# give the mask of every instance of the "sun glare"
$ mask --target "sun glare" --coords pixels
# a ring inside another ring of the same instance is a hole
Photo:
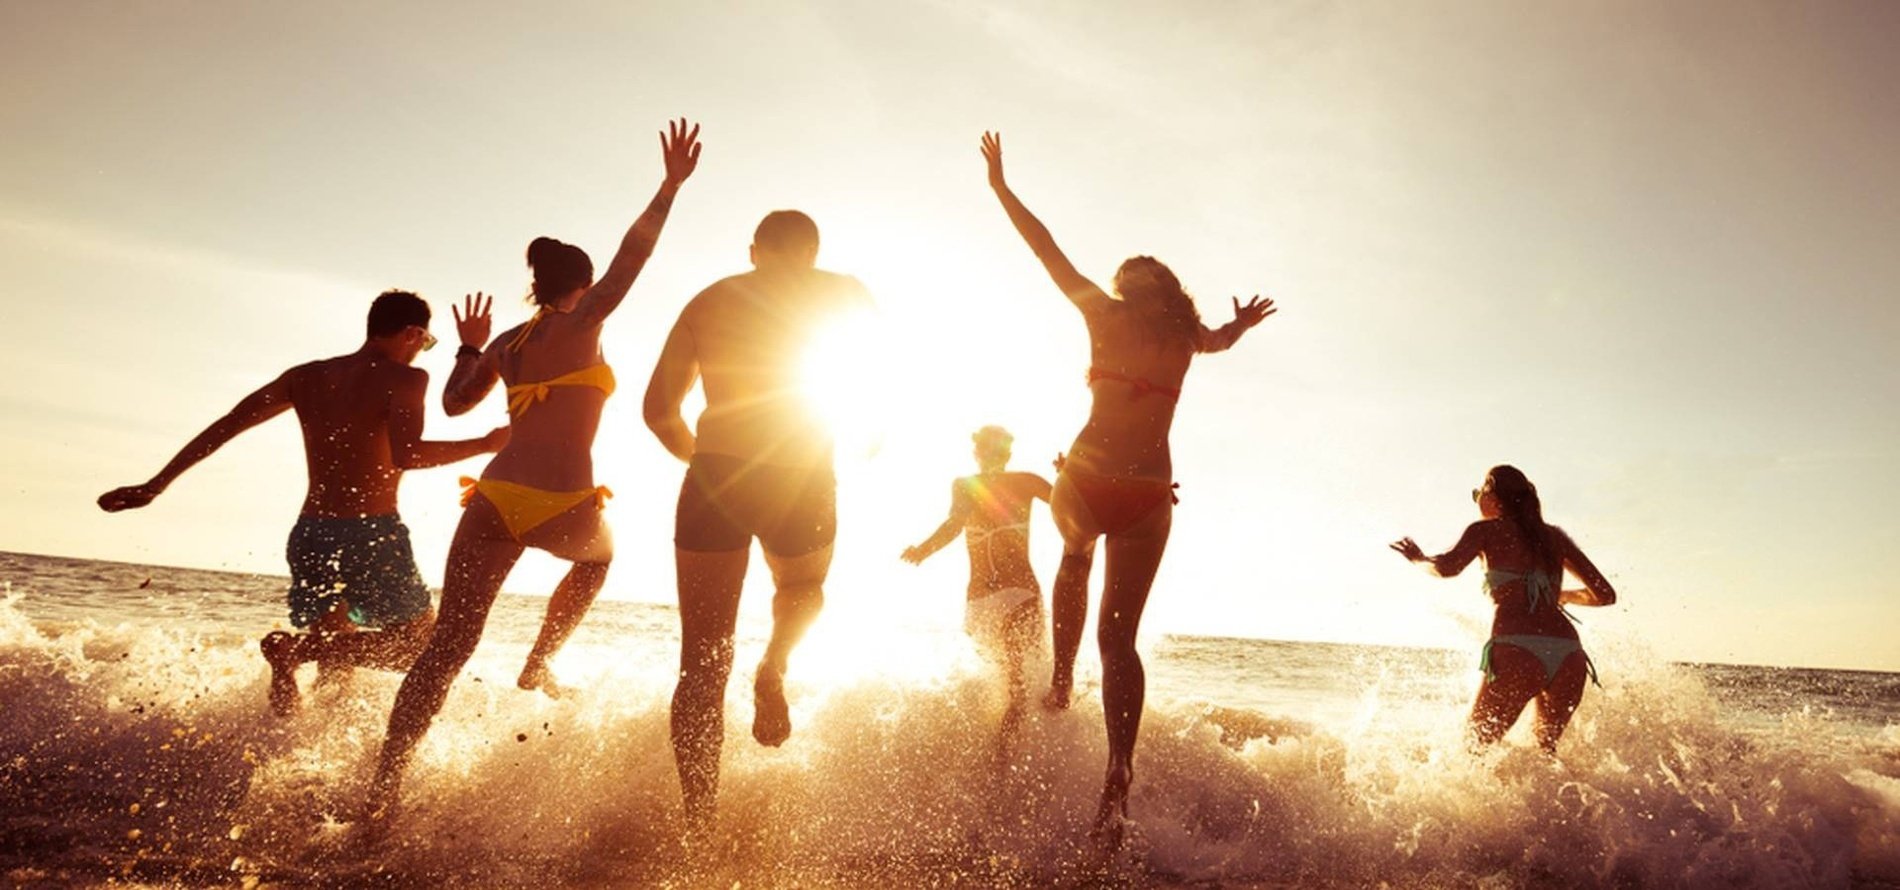
[[[879,331],[876,317],[869,313],[855,313],[839,319],[820,329],[808,344],[800,375],[800,389],[805,399],[836,439],[839,458],[861,458],[876,450],[896,413],[902,393],[895,384],[903,375],[892,373],[893,357],[884,353],[883,344],[888,340]]]

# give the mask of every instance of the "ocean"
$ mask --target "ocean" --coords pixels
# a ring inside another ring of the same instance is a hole
[[[539,621],[542,599],[504,594],[483,643],[418,752],[398,818],[378,837],[351,822],[380,743],[398,676],[368,671],[315,690],[305,668],[306,707],[287,719],[270,714],[257,638],[284,623],[284,578],[0,553],[0,872],[11,885],[902,887],[1900,887],[1900,674],[1665,662],[1639,650],[1592,645],[1604,685],[1591,689],[1554,759],[1531,747],[1523,724],[1497,749],[1473,755],[1461,745],[1462,721],[1477,680],[1474,652],[1157,635],[1143,641],[1150,691],[1137,757],[1128,849],[1107,863],[1085,853],[1105,756],[1094,659],[1085,644],[1077,706],[1028,718],[1015,760],[999,772],[989,757],[1002,696],[957,626],[903,626],[872,632],[828,614],[792,661],[793,739],[769,750],[750,741],[749,668],[763,648],[765,626],[747,617],[730,695],[720,818],[708,849],[685,856],[666,717],[679,636],[671,607],[603,600],[554,666],[577,693],[557,701],[512,685]]]

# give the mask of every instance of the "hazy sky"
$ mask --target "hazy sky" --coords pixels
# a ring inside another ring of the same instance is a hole
[[[107,517],[91,505],[102,490],[144,480],[194,433],[284,366],[355,349],[369,298],[394,285],[429,297],[451,346],[450,300],[473,289],[499,293],[500,325],[525,317],[524,245],[542,233],[581,243],[601,266],[661,176],[655,132],[670,115],[704,121],[705,153],[646,272],[608,328],[607,349],[623,380],[595,449],[620,547],[609,595],[671,601],[670,522],[681,471],[639,424],[638,398],[667,325],[700,286],[742,268],[751,227],[771,208],[804,208],[823,229],[822,265],[862,277],[894,326],[883,451],[844,467],[844,529],[827,622],[957,621],[963,581],[955,553],[915,570],[895,558],[942,519],[950,477],[970,470],[968,431],[991,421],[1016,430],[1019,467],[1044,470],[1086,416],[1086,336],[986,190],[976,139],[985,127],[1004,131],[1010,180],[1084,271],[1101,282],[1126,255],[1152,254],[1173,266],[1212,323],[1226,320],[1229,295],[1271,294],[1283,308],[1232,352],[1196,362],[1173,434],[1182,499],[1147,630],[1473,647],[1488,613],[1475,575],[1439,582],[1384,549],[1405,533],[1442,550],[1475,515],[1467,494],[1490,464],[1516,463],[1540,485],[1549,518],[1571,530],[1625,597],[1584,620],[1591,645],[1647,647],[1670,658],[1900,669],[1900,589],[1881,567],[1900,539],[1900,305],[1900,103],[1900,5],[1889,3],[1320,4],[886,3],[469,4],[44,3],[0,1],[0,281],[11,334],[0,354],[0,549],[274,572],[303,491],[298,440],[288,417],[237,440],[144,511]],[[411,475],[402,499],[426,576],[438,581],[456,509],[455,477],[476,463]],[[505,417],[499,398],[465,419],[429,418],[433,436],[474,435]],[[546,591],[560,565],[531,555],[508,589]],[[447,348],[423,356],[435,398],[453,360]],[[1058,541],[1039,517],[1037,565],[1052,574]]]

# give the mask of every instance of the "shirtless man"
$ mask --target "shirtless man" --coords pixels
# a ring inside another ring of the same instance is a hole
[[[1027,695],[1023,661],[1029,652],[1042,646],[1041,590],[1028,557],[1028,519],[1035,500],[1050,501],[1051,483],[1032,473],[1007,471],[1013,437],[1000,426],[985,426],[972,436],[980,473],[953,481],[949,516],[926,541],[905,550],[901,558],[917,565],[961,535],[965,536],[969,558],[970,576],[967,590],[965,629],[987,658],[1001,666],[1008,683],[1008,702],[996,751],[999,763],[1006,762],[1009,744],[1021,719]]]
[[[294,366],[249,396],[193,439],[149,482],[108,491],[97,502],[107,513],[147,506],[180,475],[239,434],[294,408],[302,431],[308,478],[307,495],[288,542],[290,622],[305,633],[272,632],[260,644],[272,672],[270,700],[274,712],[288,715],[300,704],[294,670],[312,660],[325,672],[364,667],[406,671],[427,640],[435,618],[429,593],[416,567],[407,530],[397,514],[397,489],[404,470],[438,466],[499,449],[508,439],[506,426],[480,438],[458,441],[423,441],[426,372],[411,366],[419,353],[433,345],[428,305],[413,293],[391,290],[377,297],[369,310],[366,342],[354,353]]]
[[[800,366],[815,330],[849,312],[871,309],[870,295],[855,278],[815,269],[819,233],[812,219],[798,211],[774,211],[758,225],[750,251],[754,270],[718,281],[688,302],[667,339],[645,395],[644,419],[669,452],[688,464],[676,510],[676,563],[682,635],[681,674],[672,702],[671,732],[689,827],[698,832],[708,826],[715,808],[722,735],[724,693],[732,667],[736,615],[752,539],[758,538],[775,585],[773,633],[756,675],[754,737],[762,745],[778,746],[792,731],[782,685],[788,656],[820,610],[835,537],[835,488],[831,436],[797,387]],[[702,379],[706,405],[694,431],[681,416],[682,401]]]

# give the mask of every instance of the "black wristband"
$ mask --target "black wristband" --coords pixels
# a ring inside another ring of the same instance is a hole
[[[462,344],[455,353],[457,361],[464,357],[471,357],[478,358],[482,355],[482,350],[474,346]]]

